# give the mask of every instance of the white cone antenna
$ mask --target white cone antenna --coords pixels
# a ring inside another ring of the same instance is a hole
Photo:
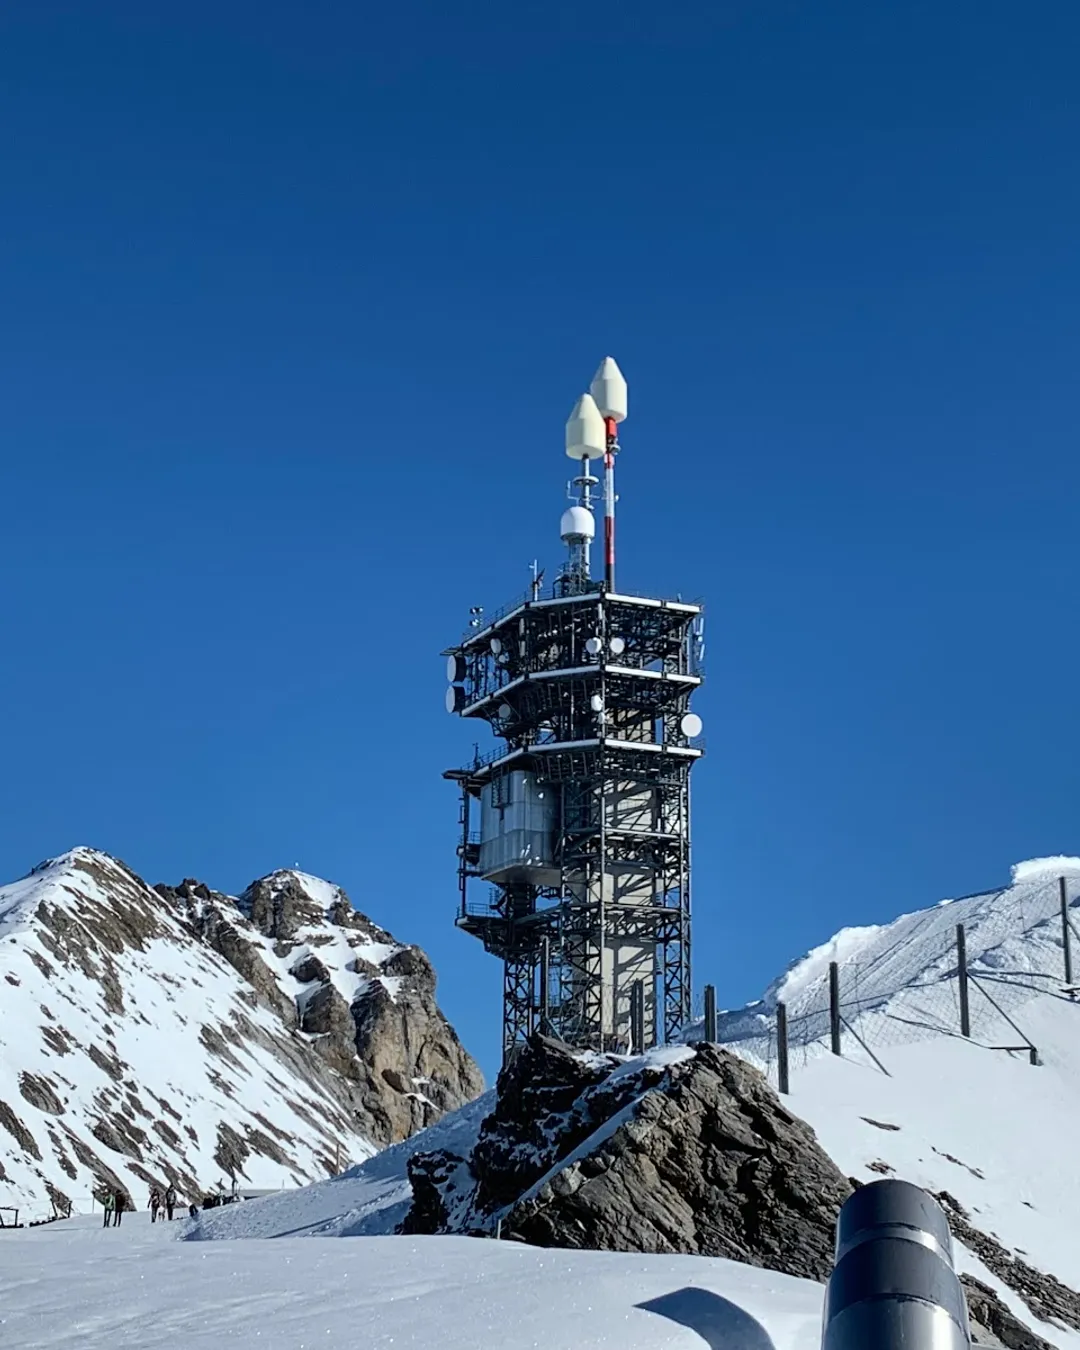
[[[604,419],[592,395],[587,393],[581,396],[575,405],[566,424],[566,454],[573,459],[584,460],[604,457],[606,445],[606,432]]]
[[[592,399],[597,408],[601,418],[609,418],[617,423],[625,420],[627,416],[628,402],[627,382],[614,358],[609,356],[604,358],[594,377],[590,387]]]

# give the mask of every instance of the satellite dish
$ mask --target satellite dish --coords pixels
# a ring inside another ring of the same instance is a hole
[[[502,641],[497,637],[493,637],[490,642],[490,651],[497,657],[502,650]]]
[[[466,677],[466,664],[464,656],[459,653],[452,653],[447,659],[447,679],[452,684],[462,683]]]
[[[604,705],[604,700],[600,694],[595,694],[591,696],[590,705],[594,712],[599,713],[603,711]]]
[[[598,656],[601,652],[602,644],[599,638],[594,636],[587,639],[585,646],[585,650],[588,655],[592,657]]]
[[[513,709],[507,704],[504,703],[500,705],[498,712],[499,718],[504,721],[510,720],[513,715]]]
[[[626,643],[625,639],[619,636],[615,636],[610,641],[610,649],[613,655],[620,655],[626,650]]]
[[[684,715],[680,722],[680,729],[685,736],[692,739],[700,735],[703,729],[703,723],[701,717],[695,713],[690,712]]]
[[[466,691],[460,686],[452,685],[447,688],[445,701],[447,712],[453,714],[461,712],[466,705]]]

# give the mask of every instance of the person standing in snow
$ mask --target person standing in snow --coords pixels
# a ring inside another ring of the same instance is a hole
[[[174,1186],[170,1183],[165,1193],[164,1201],[168,1220],[172,1221],[174,1216],[174,1212],[177,1201],[177,1195]]]
[[[122,1190],[116,1190],[114,1197],[114,1226],[119,1227],[122,1219],[122,1214],[126,1206],[126,1198]]]
[[[155,1186],[150,1191],[149,1206],[151,1214],[151,1222],[154,1223],[157,1221],[158,1212],[161,1207],[162,1201],[161,1194],[159,1188]]]
[[[111,1224],[114,1212],[115,1204],[115,1197],[113,1191],[108,1191],[105,1196],[103,1202],[104,1220],[103,1227],[108,1228]]]

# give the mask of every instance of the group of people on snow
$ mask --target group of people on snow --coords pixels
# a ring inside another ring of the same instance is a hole
[[[163,1193],[157,1186],[152,1187],[150,1194],[150,1201],[151,1223],[156,1222],[159,1210],[164,1210],[163,1220],[166,1216],[169,1221],[173,1220],[177,1199],[176,1189],[170,1184]]]
[[[152,1222],[156,1222],[160,1213],[162,1220],[173,1220],[177,1202],[177,1192],[172,1184],[163,1190],[155,1185],[150,1189],[149,1206]],[[120,1226],[123,1214],[126,1210],[134,1208],[126,1192],[120,1189],[108,1190],[103,1198],[104,1220],[103,1227]]]
[[[149,1208],[152,1222],[173,1220],[178,1202],[177,1191],[171,1183],[164,1189],[155,1184],[151,1188],[149,1194]],[[121,1189],[109,1189],[103,1196],[104,1227],[119,1226],[124,1212],[135,1208],[127,1192]],[[224,1181],[219,1181],[215,1192],[205,1197],[204,1202],[207,1207],[234,1202],[240,1198],[238,1183],[234,1176],[230,1190],[227,1195]],[[199,1210],[195,1202],[188,1206],[188,1215],[193,1218],[197,1217]]]

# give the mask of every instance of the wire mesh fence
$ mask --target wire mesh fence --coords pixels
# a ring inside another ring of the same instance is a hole
[[[784,1045],[791,1079],[812,1061],[829,1052],[857,1058],[888,1073],[888,1055],[895,1047],[937,1036],[961,1036],[989,1048],[1027,1054],[1035,1062],[1037,1048],[1023,1026],[1023,1006],[1040,994],[1073,1000],[1080,991],[1072,984],[1074,959],[1080,962],[1080,937],[1076,911],[1080,903],[1080,869],[1067,874],[1019,873],[1011,886],[964,897],[901,918],[881,928],[846,930],[797,964],[756,1005],[715,1015],[715,1039],[762,1068],[773,1084],[784,1088],[781,1060]],[[692,1038],[706,1036],[705,999]]]

